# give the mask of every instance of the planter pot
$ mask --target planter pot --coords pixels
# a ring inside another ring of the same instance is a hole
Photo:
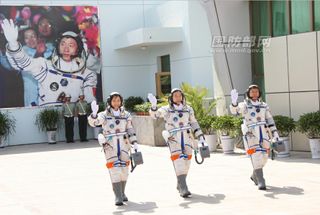
[[[277,154],[277,157],[282,158],[291,156],[290,155],[290,142],[289,137],[280,137],[280,140],[283,141],[285,147],[285,151],[281,152]]]
[[[47,133],[48,143],[51,144],[56,144],[56,130],[48,130]]]
[[[101,134],[102,130],[102,127],[95,127],[93,128],[94,130],[94,138],[97,139],[97,138],[100,132]]]
[[[4,138],[1,136],[0,137],[0,148],[4,148],[5,146]]]
[[[220,136],[222,147],[224,154],[233,154],[234,152],[234,146],[235,138],[233,138],[229,136]]]
[[[319,159],[320,157],[320,139],[309,139],[309,141],[312,157],[314,159]]]
[[[211,135],[204,135],[206,141],[208,145],[210,153],[211,152],[216,151],[217,147],[217,135],[215,134]]]
[[[136,115],[141,116],[149,116],[150,115],[149,112],[136,112]]]

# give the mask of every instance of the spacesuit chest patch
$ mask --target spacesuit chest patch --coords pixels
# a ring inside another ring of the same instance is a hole
[[[50,85],[50,89],[53,91],[57,91],[59,88],[59,84],[56,82],[52,82]]]

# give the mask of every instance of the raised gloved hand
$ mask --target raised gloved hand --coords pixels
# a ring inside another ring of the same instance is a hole
[[[277,131],[276,131],[274,132],[273,133],[273,137],[272,141],[275,142],[279,141],[280,139],[279,135]]]
[[[153,109],[155,109],[157,106],[157,100],[155,96],[151,93],[148,93],[148,100],[149,100],[151,104]]]
[[[98,137],[98,142],[102,147],[106,142],[106,140],[103,134],[100,133],[100,135],[99,133],[97,139]]]
[[[99,107],[95,100],[94,101],[93,100],[91,104],[92,116],[95,117],[96,117],[99,109]]]
[[[9,48],[12,50],[17,50],[19,47],[19,43],[17,42],[18,34],[18,28],[14,23],[12,19],[10,19],[10,22],[8,19],[4,19],[2,24],[1,25],[2,28],[7,41],[8,41],[9,45]]]
[[[134,151],[137,152],[139,147],[138,146],[137,142],[134,142],[133,147]]]
[[[201,136],[198,143],[198,147],[208,146],[208,145],[205,140],[203,136]]]
[[[234,90],[231,90],[231,100],[233,105],[237,105],[238,95],[238,93],[236,89],[232,89]]]

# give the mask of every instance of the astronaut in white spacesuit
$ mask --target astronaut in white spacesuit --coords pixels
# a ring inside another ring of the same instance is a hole
[[[132,119],[130,113],[124,110],[123,103],[123,98],[118,92],[112,92],[107,100],[108,106],[104,112],[97,113],[99,108],[94,100],[91,104],[92,114],[88,118],[89,125],[93,127],[102,125],[103,133],[98,135],[98,142],[102,145],[107,163],[106,164],[109,171],[115,197],[115,204],[120,207],[124,202],[129,200],[125,194],[125,189],[128,177],[128,173],[130,161],[130,149],[132,144],[135,151],[137,151],[138,147],[136,135],[132,123]]]
[[[69,31],[65,32],[58,38],[55,50],[50,61],[42,57],[32,58],[27,55],[22,48],[21,44],[17,41],[18,35],[18,28],[14,24],[12,20],[8,21],[6,18],[2,24],[3,31],[8,43],[6,47],[7,51],[6,53],[9,61],[12,67],[18,70],[30,72],[38,82],[39,90],[39,99],[38,104],[42,106],[47,105],[62,104],[65,96],[68,94],[72,97],[71,102],[75,102],[81,93],[83,92],[88,102],[95,100],[95,95],[97,80],[96,72],[89,70],[86,66],[86,62],[87,58],[83,43],[81,39],[76,33]]]
[[[238,93],[234,88],[231,92],[231,97],[232,103],[230,106],[230,110],[232,114],[238,115],[242,115],[243,119],[242,130],[244,137],[244,141],[247,146],[247,154],[250,155],[252,163],[254,170],[251,178],[258,187],[259,190],[265,190],[266,188],[265,180],[263,176],[263,169],[268,159],[268,155],[270,148],[270,142],[273,138],[273,141],[277,141],[279,137],[276,126],[268,106],[267,104],[261,101],[261,91],[258,85],[250,85],[246,93],[246,98],[244,102],[238,103],[237,101],[238,97]]]
[[[198,147],[191,132],[193,130],[194,135],[199,141],[199,146],[207,146],[203,134],[195,117],[193,108],[186,104],[186,99],[181,89],[173,88],[169,97],[169,105],[163,107],[157,108],[157,99],[152,94],[148,93],[148,98],[152,105],[150,111],[150,115],[155,118],[164,118],[166,131],[165,129],[162,134],[169,147],[171,155],[171,160],[172,160],[177,178],[177,188],[181,197],[186,198],[190,197],[191,194],[187,186],[186,179],[190,166],[193,148]]]

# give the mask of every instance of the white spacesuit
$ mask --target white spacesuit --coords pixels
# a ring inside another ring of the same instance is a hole
[[[39,90],[39,105],[47,105],[62,104],[65,96],[68,94],[72,97],[71,102],[75,102],[81,93],[83,92],[88,102],[94,101],[97,81],[97,77],[96,73],[86,68],[86,54],[83,47],[83,44],[79,36],[73,32],[68,31],[62,34],[60,38],[58,38],[55,50],[50,61],[42,57],[34,58],[29,57],[23,50],[21,44],[17,43],[18,30],[12,21],[4,20],[2,26],[6,38],[8,42],[7,47],[7,56],[10,63],[17,70],[30,72],[38,82]],[[73,50],[69,47],[73,44]]]
[[[232,104],[230,105],[230,109],[231,113],[237,115],[241,114],[243,118],[242,133],[243,131],[244,138],[243,138],[246,145],[247,153],[251,158],[252,163],[254,170],[250,180],[253,180],[260,190],[266,190],[265,180],[263,177],[263,173],[262,169],[265,165],[268,159],[268,154],[269,154],[271,138],[278,139],[279,137],[274,121],[269,109],[268,105],[260,100],[261,95],[261,91],[257,85],[250,85],[247,91],[247,97],[244,102],[237,103],[238,94],[236,90],[232,90],[231,93]]]
[[[123,105],[122,107],[123,99],[119,93],[115,92],[108,97],[108,106],[106,110],[97,114],[98,108],[94,100],[91,105],[92,113],[88,118],[89,125],[93,127],[102,125],[103,130],[103,134],[99,134],[98,139],[99,143],[103,146],[105,157],[107,162],[106,165],[109,171],[112,184],[115,195],[115,205],[123,205],[123,201],[129,201],[125,195],[125,188],[128,177],[128,172],[130,161],[130,152],[131,144],[133,145],[135,150],[138,150],[137,140],[135,132],[132,125],[132,119],[130,113],[124,110]],[[114,97],[117,97],[121,99],[121,106],[115,110],[111,103]]]
[[[155,97],[151,94],[148,95],[148,100],[152,103],[152,107],[150,110],[150,115],[155,118],[164,118],[165,122],[165,126],[166,130],[163,132],[163,136],[169,147],[171,155],[171,159],[173,163],[177,178],[178,183],[177,188],[181,196],[185,198],[189,197],[191,194],[187,186],[186,179],[189,169],[191,161],[193,150],[195,146],[197,148],[196,142],[191,131],[193,131],[196,138],[200,138],[199,145],[207,145],[204,139],[203,134],[195,117],[194,112],[192,107],[186,105],[186,101],[183,93],[180,89],[176,88],[171,91],[169,99],[169,105],[157,109],[157,101]],[[180,92],[182,97],[178,103],[174,101],[173,95],[178,92]]]

